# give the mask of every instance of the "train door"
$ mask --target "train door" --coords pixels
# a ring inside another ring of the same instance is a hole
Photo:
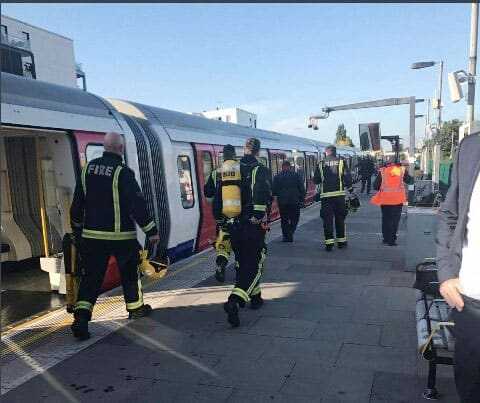
[[[306,187],[306,192],[305,203],[308,205],[313,203],[314,198],[316,191],[316,186],[313,181],[314,173],[316,168],[317,162],[318,164],[316,153],[311,152],[307,152],[305,155],[305,165]]]
[[[172,219],[172,227],[174,230],[171,234],[173,243],[175,244],[174,257],[178,259],[191,255],[195,250],[195,243],[198,232],[198,227],[200,220],[200,207],[201,199],[198,193],[199,189],[195,167],[195,159],[194,152],[191,145],[187,143],[177,143],[172,146],[177,170],[178,189],[177,187],[177,198],[172,197],[173,210],[176,214]]]
[[[277,150],[269,150],[269,158],[272,176],[272,179],[281,171],[283,163],[287,158],[285,151]],[[270,216],[270,220],[272,221],[276,220],[280,217],[278,205],[275,199],[272,205]]]
[[[214,163],[216,156],[215,150],[212,145],[200,144],[194,144],[195,156],[195,162],[197,175],[198,189],[198,195],[200,214],[200,221],[196,246],[196,251],[200,251],[209,248],[215,240],[216,234],[216,223],[212,211],[212,205],[207,200],[203,192],[204,187],[211,173],[215,168]]]
[[[1,324],[6,326],[31,315],[63,304],[63,297],[51,291],[61,288],[60,275],[42,270],[41,258],[53,256],[61,251],[61,240],[64,233],[70,230],[68,215],[75,182],[74,164],[72,158],[72,142],[66,131],[44,130],[2,125],[0,132],[0,148],[1,230],[0,234],[2,270],[2,311]]]

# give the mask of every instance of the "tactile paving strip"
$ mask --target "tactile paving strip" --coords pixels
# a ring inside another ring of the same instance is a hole
[[[89,340],[79,343],[73,341],[69,327],[72,321],[72,315],[62,308],[21,324],[5,332],[2,336],[1,350],[2,370],[1,394],[6,393],[58,363],[98,341],[114,331],[126,325],[127,321],[127,316],[121,286],[102,295],[95,306],[90,327],[93,336]],[[167,275],[160,279],[146,277],[142,278],[145,302],[151,304],[154,309],[159,308],[173,298],[212,276],[215,265],[215,254],[212,249],[174,264],[170,267]],[[318,208],[311,206],[304,210],[299,225],[303,224],[318,216]],[[280,224],[275,222],[268,236],[268,242],[281,235]]]

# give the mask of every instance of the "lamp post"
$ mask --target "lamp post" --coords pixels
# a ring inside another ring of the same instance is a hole
[[[441,102],[442,98],[443,80],[443,76],[444,62],[442,61],[434,62],[436,61],[428,61],[424,62],[416,62],[411,65],[411,69],[419,69],[431,67],[435,65],[440,65],[440,70],[438,84],[438,97],[436,100],[437,105],[435,106],[438,111],[437,116],[437,128],[440,129],[441,125],[441,109],[442,107]],[[431,106],[435,107],[434,105]]]

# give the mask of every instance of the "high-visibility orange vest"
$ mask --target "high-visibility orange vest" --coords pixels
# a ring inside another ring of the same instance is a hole
[[[380,189],[371,199],[371,203],[375,205],[397,205],[405,203],[407,201],[403,179],[404,179],[405,169],[403,166],[394,165],[379,169],[382,180]]]

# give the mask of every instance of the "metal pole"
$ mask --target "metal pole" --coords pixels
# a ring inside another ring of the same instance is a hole
[[[475,77],[476,73],[477,53],[478,24],[478,1],[473,1],[471,9],[471,33],[470,42],[469,65],[468,72],[470,76],[468,84],[467,114],[467,122],[468,123],[470,130],[474,120],[474,111],[475,89]]]
[[[414,161],[415,157],[415,117],[416,101],[415,97],[410,97],[410,123],[409,144],[409,148],[410,152],[409,153],[410,161]],[[414,172],[414,162],[411,162],[409,166],[409,173],[413,178]]]
[[[442,60],[440,63],[440,69],[438,97],[438,107],[437,122],[437,126],[439,130],[441,127],[441,112],[442,104],[441,106],[442,99],[442,95],[443,75],[444,63]]]

